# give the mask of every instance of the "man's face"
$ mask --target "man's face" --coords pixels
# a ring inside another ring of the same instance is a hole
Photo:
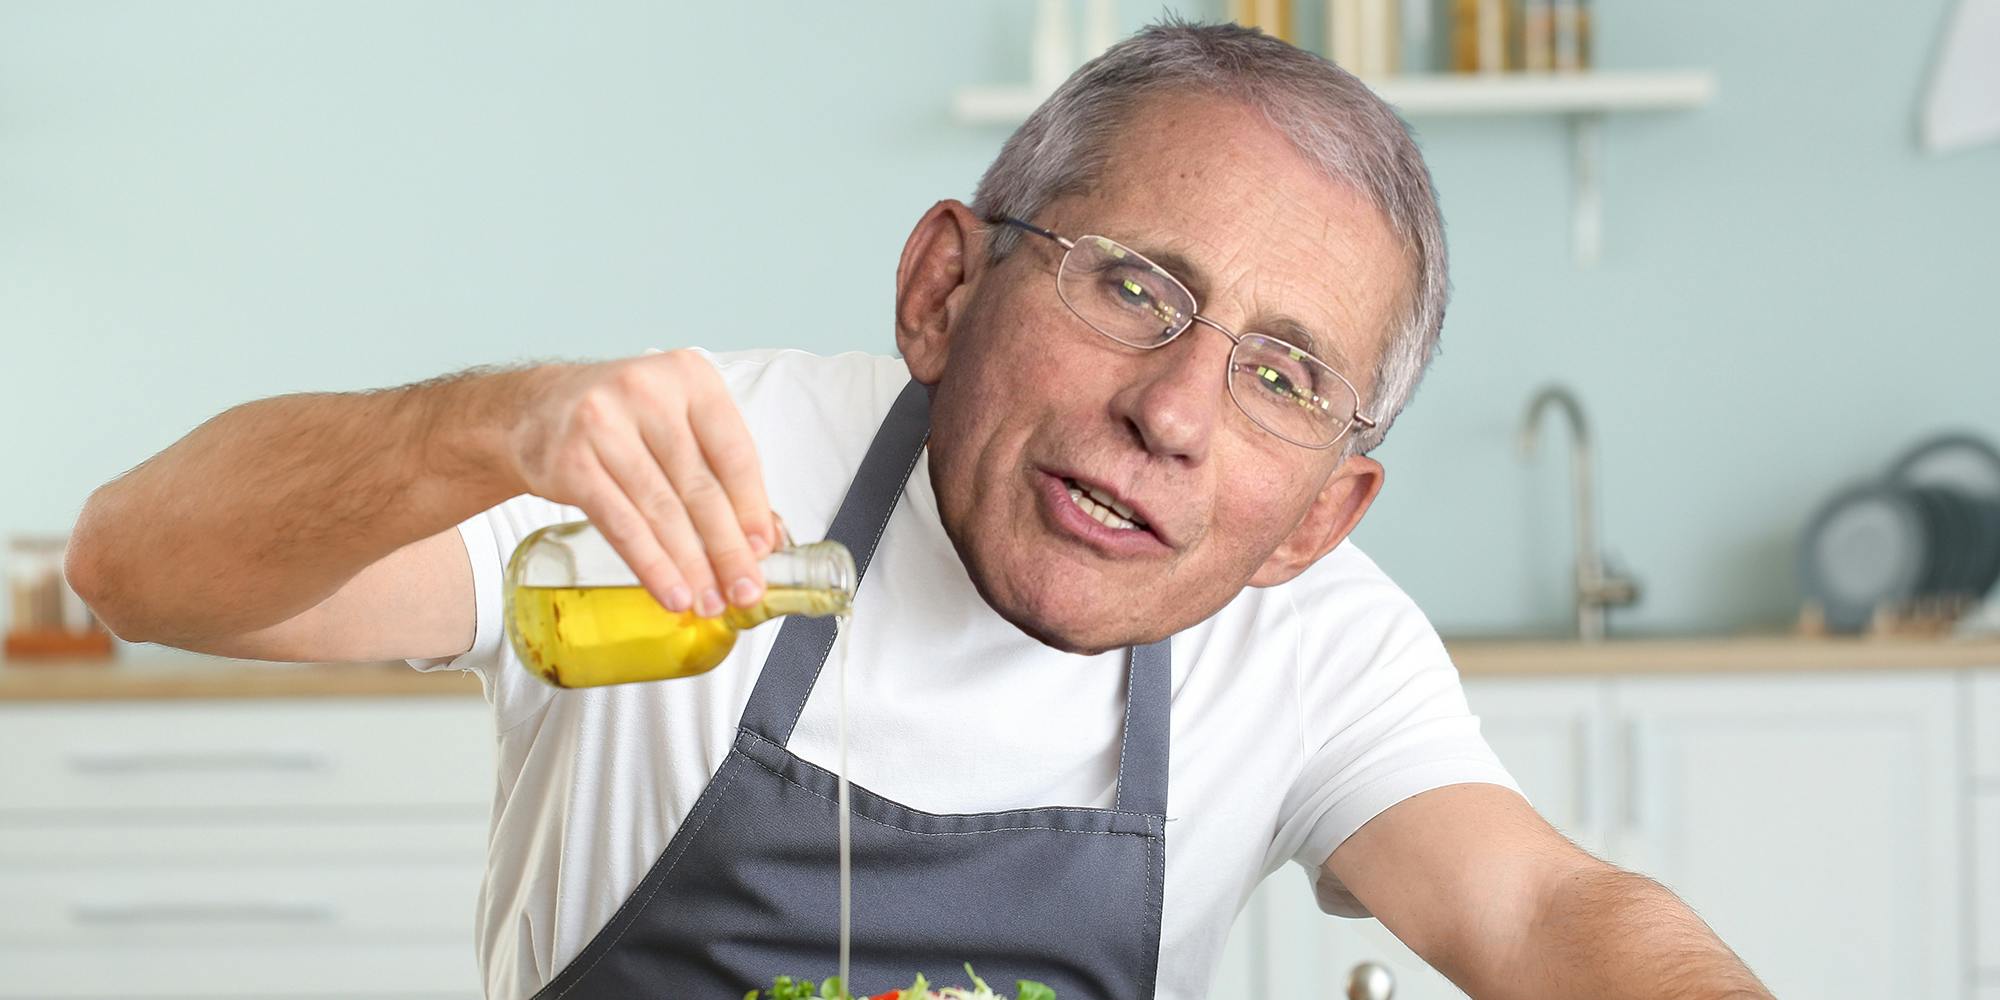
[[[1140,351],[1099,335],[1068,310],[1055,289],[1061,246],[1024,232],[1017,250],[999,265],[983,266],[984,244],[967,244],[966,282],[956,293],[932,400],[931,474],[945,528],[984,598],[1019,628],[1060,649],[1095,651],[1161,638],[1211,615],[1244,587],[1287,580],[1348,530],[1379,486],[1381,470],[1371,460],[1293,445],[1254,424],[1228,395],[1228,337],[1197,323],[1165,347]],[[1358,194],[1318,175],[1255,111],[1221,99],[1180,97],[1156,100],[1115,149],[1094,191],[1061,199],[1032,221],[1067,237],[1105,235],[1155,259],[1192,289],[1202,314],[1238,332],[1263,331],[1296,343],[1295,323],[1311,335],[1318,353],[1369,399],[1371,372],[1406,286],[1406,260],[1384,217]],[[1106,527],[1072,496],[1072,488],[1092,488],[1133,509],[1140,528]],[[1354,505],[1350,516],[1309,516],[1326,503]]]

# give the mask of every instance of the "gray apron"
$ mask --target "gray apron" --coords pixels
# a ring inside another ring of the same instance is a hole
[[[907,986],[920,971],[934,984],[966,985],[965,961],[1004,994],[1022,977],[1048,983],[1062,1000],[1145,1000],[1154,994],[1162,913],[1169,726],[1169,650],[1165,640],[1130,650],[1124,729],[1114,808],[1047,807],[958,815],[923,812],[852,785],[853,933],[851,991],[860,996]],[[838,926],[836,775],[790,754],[786,745],[835,638],[832,618],[786,618],[743,714],[735,745],[644,880],[586,948],[536,996],[538,1000],[734,1000],[782,975],[819,980],[836,974]],[[848,546],[863,573],[928,436],[929,393],[914,381],[899,396],[872,443],[828,533]],[[859,738],[910,741],[980,738],[941,718],[928,733],[862,733]],[[923,636],[910,636],[910,655],[923,655]]]

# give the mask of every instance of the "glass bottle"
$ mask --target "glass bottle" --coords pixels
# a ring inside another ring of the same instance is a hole
[[[841,613],[848,608],[858,578],[847,548],[834,540],[795,546],[788,537],[760,563],[767,589],[761,601],[748,609],[731,606],[714,618],[667,610],[650,595],[593,524],[581,520],[542,528],[521,541],[510,560],[505,577],[506,627],[515,652],[526,668],[553,686],[572,688],[693,676],[712,670],[730,653],[740,631],[787,614],[818,616]]]

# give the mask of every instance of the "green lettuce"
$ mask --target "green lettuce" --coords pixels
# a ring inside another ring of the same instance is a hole
[[[775,978],[773,988],[765,991],[752,990],[745,995],[744,1000],[856,1000],[843,987],[838,977],[831,977],[821,983],[784,976]],[[973,988],[948,987],[933,992],[925,977],[919,974],[911,986],[896,993],[899,1000],[1009,1000],[995,992],[976,974],[968,962],[964,967]],[[1057,1000],[1053,989],[1044,984],[1028,980],[1017,980],[1014,1000]]]

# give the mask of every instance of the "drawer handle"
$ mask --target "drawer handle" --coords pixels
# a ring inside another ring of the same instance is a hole
[[[251,902],[244,903],[161,902],[112,905],[77,904],[72,909],[72,919],[77,925],[104,927],[140,925],[230,923],[328,924],[335,920],[335,911],[330,905],[311,903]]]
[[[86,753],[69,756],[68,763],[71,771],[87,774],[123,774],[139,772],[180,771],[208,772],[225,771],[271,771],[294,772],[324,771],[330,766],[323,755],[303,752],[259,751],[219,752],[175,752]]]

